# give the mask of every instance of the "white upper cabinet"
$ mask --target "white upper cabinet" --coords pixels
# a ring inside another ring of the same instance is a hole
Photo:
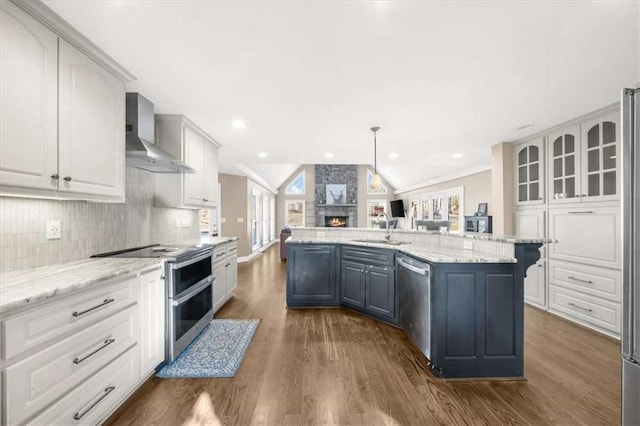
[[[118,197],[124,197],[125,157],[124,125],[125,121],[125,85],[115,76],[65,41],[60,39],[59,60],[59,115],[60,119],[59,160],[60,191],[64,191]]]
[[[582,139],[582,196],[584,200],[594,201],[619,199],[620,189],[619,161],[617,160],[620,142],[620,117],[618,113],[613,113],[603,118],[583,123],[581,127]]]
[[[75,199],[110,202],[124,202],[125,144],[124,136],[125,112],[125,83],[134,78],[86,38],[58,18],[41,2],[24,3],[25,9],[9,1],[3,0],[0,7],[0,195],[34,196],[48,198]]]
[[[618,200],[620,192],[619,165],[617,154],[620,142],[619,114],[615,112],[596,119],[585,121],[580,124],[549,135],[549,183],[550,203],[559,203]]]
[[[162,148],[194,169],[196,173],[174,174],[158,174],[156,181],[157,204],[160,206],[186,208],[203,208],[216,206],[218,182],[218,150],[221,146],[197,126],[184,116],[180,115],[156,115],[156,143]]]
[[[515,146],[514,152],[514,172],[516,180],[515,191],[515,196],[516,204],[521,205],[542,204],[544,201],[544,140],[541,138]]]
[[[57,35],[18,7],[8,2],[1,5],[0,13],[0,185],[7,185],[50,190],[57,188],[57,181],[50,176],[57,174],[57,95],[58,39]]]

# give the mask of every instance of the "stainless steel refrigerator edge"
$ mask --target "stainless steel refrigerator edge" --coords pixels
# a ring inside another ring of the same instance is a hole
[[[622,424],[626,426],[640,426],[640,273],[636,268],[640,254],[640,89],[623,89],[622,98],[622,150],[621,154],[622,176],[622,220],[623,287],[622,357]]]

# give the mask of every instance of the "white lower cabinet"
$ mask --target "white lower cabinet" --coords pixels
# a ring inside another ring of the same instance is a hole
[[[60,298],[54,297],[30,309],[0,318],[3,348],[0,364],[2,371],[0,387],[1,411],[0,424],[97,424],[102,422],[164,361],[165,299],[163,265],[159,264],[101,283],[95,288]]]
[[[525,301],[528,303],[546,310],[546,261],[541,259],[536,264],[531,266],[527,271],[524,283],[524,293]]]
[[[237,242],[230,242],[216,246],[213,257],[213,264],[214,286],[213,297],[214,313],[228,301],[233,295],[233,293],[237,286]]]

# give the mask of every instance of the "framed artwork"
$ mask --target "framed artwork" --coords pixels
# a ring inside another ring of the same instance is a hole
[[[305,227],[305,204],[303,200],[286,200],[285,203],[285,224],[291,227]]]
[[[477,211],[477,216],[485,216],[487,215],[488,207],[488,203],[479,203]]]
[[[376,222],[377,216],[381,213],[386,212],[386,206],[387,202],[384,200],[368,200],[367,203],[368,227],[371,228],[373,227],[373,222]]]
[[[346,184],[326,184],[326,204],[347,204]]]

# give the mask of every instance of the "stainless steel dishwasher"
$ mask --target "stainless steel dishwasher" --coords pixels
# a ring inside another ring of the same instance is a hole
[[[397,260],[398,268],[398,283],[400,307],[400,323],[412,342],[418,347],[427,358],[431,361],[431,269],[429,264],[408,257],[398,256]]]

